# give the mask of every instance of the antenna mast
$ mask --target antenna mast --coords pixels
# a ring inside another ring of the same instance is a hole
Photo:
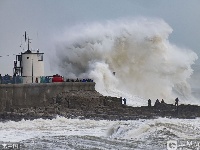
[[[25,36],[24,34],[25,39],[25,43],[26,42],[28,38],[28,50],[30,50],[30,42],[31,44],[30,40],[32,40],[28,37],[27,39],[27,35],[25,30]]]
[[[33,39],[29,39],[29,37],[28,36],[28,50],[30,50],[30,44],[31,42],[29,41]]]
[[[29,45],[30,41],[29,40],[30,40],[28,36],[28,49],[29,51]]]

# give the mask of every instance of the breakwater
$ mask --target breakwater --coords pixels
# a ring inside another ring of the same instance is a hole
[[[158,117],[181,118],[190,119],[200,117],[200,106],[192,105],[179,105],[178,107],[172,104],[166,104],[166,103],[155,106],[147,107],[149,106],[133,107],[122,104],[122,98],[112,97],[108,96],[104,96],[99,93],[95,90],[95,83],[91,82],[87,83],[71,82],[67,83],[63,83],[41,84],[42,85],[36,84],[26,85],[14,87],[12,92],[11,88],[12,90],[13,85],[8,85],[3,88],[5,91],[7,87],[7,93],[10,92],[12,93],[5,95],[1,90],[1,106],[0,117],[1,121],[9,120],[13,120],[18,121],[24,118],[25,119],[47,118],[49,119],[54,118],[58,115],[63,116],[69,118],[92,119],[99,120],[103,119],[110,120],[124,120],[147,119],[153,119]],[[19,93],[13,93],[17,91]]]
[[[12,111],[12,109],[24,108],[39,107],[47,107],[51,102],[52,104],[52,98],[56,96],[58,94],[63,92],[74,91],[95,91],[95,83],[93,82],[83,82],[85,83],[79,82],[63,82],[59,83],[43,83],[23,84],[0,84],[0,112],[8,111],[6,112]]]

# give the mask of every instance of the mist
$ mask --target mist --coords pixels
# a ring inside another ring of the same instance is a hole
[[[191,92],[191,88],[188,82],[193,72],[191,65],[194,64],[198,57],[192,50],[176,46],[168,40],[169,35],[174,31],[163,19],[149,18],[134,18],[130,19],[111,20],[106,22],[95,22],[86,24],[82,24],[66,29],[63,35],[58,36],[55,44],[56,56],[55,63],[54,65],[58,67],[61,74],[68,78],[92,78],[96,83],[96,91],[108,96],[111,91],[124,92],[128,93],[132,95],[137,95],[145,99],[165,99],[168,103],[175,99],[173,98],[180,97],[185,101],[193,99]]]

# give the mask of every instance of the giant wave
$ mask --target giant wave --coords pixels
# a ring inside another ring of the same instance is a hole
[[[144,99],[164,99],[168,102],[173,102],[174,98],[179,97],[184,101],[194,99],[191,95],[191,88],[188,80],[193,72],[191,66],[198,57],[192,50],[184,48],[180,48],[170,42],[168,38],[173,30],[166,22],[160,19],[144,18],[139,18],[135,19],[122,19],[100,23],[98,22],[79,25],[66,29],[63,35],[59,36],[56,42],[57,60],[57,64],[62,74],[69,78],[91,78],[95,80],[96,84],[96,90],[105,95],[119,96],[126,97],[128,94],[128,99],[131,99],[128,104],[144,104]]]

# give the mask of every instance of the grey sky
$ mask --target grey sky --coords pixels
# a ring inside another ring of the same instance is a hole
[[[149,17],[162,18],[173,28],[173,32],[170,36],[170,42],[171,42],[181,47],[185,47],[194,50],[200,57],[200,29],[199,31],[200,23],[200,0],[0,0],[0,54],[4,57],[0,57],[0,73],[4,74],[7,73],[12,74],[13,61],[16,57],[12,54],[16,54],[21,52],[20,46],[22,37],[23,36],[25,29],[32,39],[32,48],[38,48],[46,54],[51,52],[50,49],[53,49],[51,44],[53,39],[53,36],[63,32],[65,28],[81,23],[94,22],[101,22],[107,20],[113,20],[126,17],[136,17],[140,16],[145,17]],[[46,74],[51,73],[48,64],[48,59],[46,56],[45,65],[46,67],[47,65]],[[12,56],[4,56],[10,53]]]

